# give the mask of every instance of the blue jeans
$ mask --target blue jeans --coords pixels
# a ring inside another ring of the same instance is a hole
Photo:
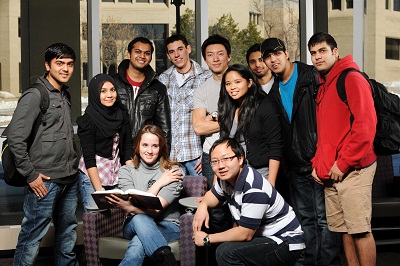
[[[129,244],[123,260],[119,265],[122,266],[127,265],[131,266],[134,265],[141,266],[146,256],[150,257],[158,248],[168,245],[168,242],[179,239],[179,234],[180,230],[179,226],[172,222],[168,221],[155,222],[154,219],[147,215],[143,214],[137,214],[132,217],[128,217],[124,224],[123,231],[123,237],[131,240]]]
[[[190,161],[180,162],[182,164],[181,168],[183,169],[184,173],[184,175],[196,176],[200,176],[201,175],[197,173],[194,168],[199,159],[200,158],[196,158],[196,159]]]
[[[85,212],[92,210],[98,210],[98,207],[93,198],[91,194],[96,191],[95,190],[92,183],[90,179],[86,174],[81,171],[79,171],[79,183],[78,187],[80,195],[81,195],[83,206]],[[103,187],[107,190],[117,188],[117,185],[113,186]]]
[[[216,259],[219,266],[248,265],[269,265],[273,266],[280,265],[294,265],[301,255],[301,250],[290,251],[287,242],[284,242],[278,245],[276,242],[269,238],[265,237],[254,237],[251,241],[235,242],[226,242],[219,245],[216,251]]]
[[[48,231],[52,218],[55,229],[54,258],[54,265],[58,265],[62,266],[69,265],[79,265],[73,250],[76,240],[76,228],[77,224],[76,211],[78,200],[77,182],[67,185],[50,182],[44,182],[48,192],[43,198],[37,196],[29,189],[24,201],[24,211],[25,215],[22,222],[14,257],[14,265],[33,265],[39,250],[40,241]]]
[[[339,234],[329,231],[326,219],[325,201],[324,194],[324,187],[316,183],[313,179],[310,173],[299,174],[292,171],[289,179],[291,187],[293,199],[293,205],[296,215],[300,222],[304,233],[306,248],[304,253],[304,257],[300,259],[298,263],[301,265],[340,265],[340,244],[341,238]]]

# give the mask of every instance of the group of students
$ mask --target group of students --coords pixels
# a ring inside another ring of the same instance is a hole
[[[376,165],[372,142],[376,123],[372,100],[363,91],[368,84],[354,72],[345,82],[356,88],[348,91],[349,107],[339,104],[333,88],[343,65],[356,67],[350,56],[339,60],[337,45],[331,35],[317,32],[310,40],[308,45],[314,66],[289,61],[289,54],[283,42],[275,37],[251,47],[246,56],[250,68],[237,64],[228,67],[231,50],[229,42],[219,35],[210,36],[202,45],[202,54],[210,70],[204,70],[189,58],[190,47],[183,35],[170,36],[166,42],[167,54],[173,65],[158,81],[149,65],[154,46],[142,37],[135,38],[128,46],[129,59],[122,62],[116,75],[98,74],[90,81],[88,89],[89,102],[84,114],[77,119],[82,155],[79,161],[73,148],[69,96],[65,84],[72,75],[75,53],[66,44],[55,44],[47,48],[45,55],[46,74],[37,80],[49,88],[50,104],[45,125],[40,126],[34,151],[25,145],[34,121],[39,112],[39,93],[32,89],[26,91],[21,97],[10,125],[9,144],[21,173],[28,177],[29,189],[25,199],[23,220],[14,259],[14,265],[33,265],[40,242],[53,219],[56,231],[55,265],[78,265],[73,249],[75,238],[77,194],[81,194],[85,211],[97,208],[90,193],[100,190],[136,188],[159,196],[163,210],[152,210],[135,207],[130,201],[114,196],[107,197],[108,201],[128,214],[123,227],[123,236],[131,241],[121,265],[140,265],[149,258],[155,265],[176,265],[175,259],[167,243],[179,238],[179,212],[177,204],[185,174],[203,174],[209,179],[209,191],[200,201],[193,223],[193,242],[199,246],[217,246],[215,260],[221,265],[340,265],[339,232],[343,234],[343,243],[348,262],[360,265],[374,265],[375,258],[370,224],[371,214],[370,198],[372,181]],[[285,162],[291,188],[290,206],[275,188],[281,161]],[[179,89],[191,79],[190,91],[182,93],[186,102],[180,107],[175,98],[166,92],[170,89],[179,95]],[[186,136],[195,143],[192,156],[181,160],[180,142],[186,143]],[[171,120],[179,119],[179,108],[189,108],[191,115],[182,122],[171,125]],[[151,91],[137,99],[139,90],[154,84]],[[343,118],[350,114],[355,117],[352,125],[344,124]],[[173,74],[178,85],[170,88],[168,80]],[[262,65],[263,73],[250,65]],[[262,85],[269,83],[267,91]],[[132,80],[136,75],[140,82]],[[204,137],[203,143],[196,138]]]

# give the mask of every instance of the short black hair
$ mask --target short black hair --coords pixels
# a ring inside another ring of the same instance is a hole
[[[49,65],[51,60],[55,58],[58,59],[66,58],[70,58],[74,61],[76,60],[76,56],[74,50],[69,46],[63,43],[54,43],[46,48],[44,58],[45,56],[45,60]]]
[[[211,153],[213,152],[216,147],[222,144],[226,143],[226,146],[231,148],[235,155],[235,156],[239,157],[243,157],[243,158],[245,162],[245,156],[243,147],[240,144],[237,140],[233,138],[223,137],[215,141],[211,148],[209,154],[211,158]]]
[[[149,44],[151,48],[151,52],[153,55],[154,49],[153,43],[147,38],[145,37],[137,37],[131,41],[128,45],[127,49],[130,54],[132,50],[135,43],[139,42],[147,44]]]
[[[185,46],[186,48],[189,44],[185,36],[178,34],[174,34],[176,35],[172,35],[165,40],[165,46],[167,51],[167,48],[168,44],[172,43],[176,41],[182,41],[182,42]]]
[[[247,50],[246,55],[246,59],[248,66],[249,64],[249,57],[251,53],[256,52],[261,52],[261,44],[259,43],[255,43],[257,44],[254,44]]]
[[[229,56],[231,55],[231,46],[229,41],[225,38],[221,36],[216,34],[209,37],[204,41],[201,48],[202,50],[202,55],[205,60],[206,58],[205,51],[208,46],[214,44],[220,44],[224,46]]]
[[[330,46],[331,50],[332,50],[335,48],[337,48],[337,44],[335,40],[330,34],[323,32],[317,32],[309,39],[308,44],[308,49],[309,49],[317,44],[319,44],[325,42]]]

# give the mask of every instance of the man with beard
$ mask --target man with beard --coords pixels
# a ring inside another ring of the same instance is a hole
[[[257,80],[260,84],[261,85],[263,90],[268,94],[271,89],[274,82],[274,77],[271,71],[267,66],[264,61],[262,57],[261,48],[261,43],[257,43],[253,45],[247,50],[246,56],[246,60],[249,67],[251,71],[257,79]]]

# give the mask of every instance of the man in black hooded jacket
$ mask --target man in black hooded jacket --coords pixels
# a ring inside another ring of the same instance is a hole
[[[317,73],[314,67],[300,62],[290,62],[289,54],[282,40],[275,38],[269,38],[262,43],[261,48],[262,55],[265,63],[277,76],[269,94],[279,114],[284,150],[284,158],[290,174],[289,178],[292,194],[292,205],[301,224],[304,235],[306,246],[304,257],[299,260],[297,265],[322,265],[327,266],[340,265],[339,235],[329,231],[326,219],[326,214],[324,192],[324,187],[315,182],[311,175],[312,169],[311,160],[316,152],[316,122],[315,103],[313,95],[317,85]]]
[[[152,124],[159,126],[163,131],[166,137],[169,147],[171,142],[171,132],[170,109],[166,88],[156,77],[156,73],[149,64],[150,64],[154,50],[154,46],[150,40],[144,37],[137,37],[128,44],[128,59],[123,60],[118,67],[118,72],[112,76],[116,82],[118,94],[122,103],[128,109],[132,130],[132,140],[134,141],[138,131],[143,125]]]

